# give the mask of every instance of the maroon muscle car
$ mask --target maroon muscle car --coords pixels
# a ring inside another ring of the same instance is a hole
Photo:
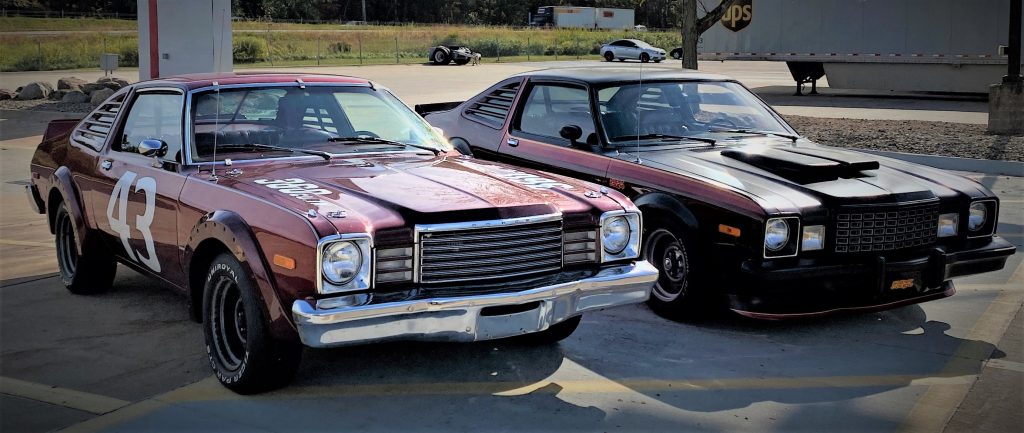
[[[531,343],[553,343],[573,333],[585,311],[646,301],[658,272],[639,257],[640,212],[622,193],[574,179],[462,157],[431,127],[386,89],[363,79],[321,75],[232,74],[176,77],[139,83],[117,92],[83,120],[52,122],[31,162],[30,202],[38,212],[47,214],[56,242],[61,279],[72,293],[99,292],[112,284],[117,262],[185,290],[193,317],[202,322],[211,366],[221,383],[239,393],[257,392],[286,384],[298,367],[302,346],[325,347],[398,339],[469,341],[519,336]]]
[[[751,317],[786,318],[854,309],[884,309],[953,295],[952,277],[999,270],[1016,248],[995,234],[1000,199],[979,183],[944,171],[867,154],[821,146],[799,136],[778,114],[734,79],[691,71],[658,69],[639,75],[636,69],[598,67],[543,70],[512,76],[465,102],[431,104],[417,107],[429,122],[443,130],[457,149],[482,159],[507,162],[598,182],[627,194],[645,215],[643,254],[661,273],[648,304],[666,317],[683,318],[705,310],[705,300],[725,300],[732,310]]]

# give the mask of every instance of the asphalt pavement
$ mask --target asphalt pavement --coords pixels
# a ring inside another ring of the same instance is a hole
[[[46,121],[66,115],[28,112],[2,112],[0,128],[0,431],[138,432],[143,431],[634,431],[638,432],[721,431],[1023,431],[1024,350],[1021,311],[1024,300],[1024,255],[1016,254],[1000,272],[955,280],[959,291],[951,298],[884,312],[788,322],[762,322],[725,315],[701,323],[685,324],[664,320],[640,305],[586,315],[577,333],[557,346],[533,348],[498,341],[469,344],[392,343],[331,350],[307,350],[296,381],[285,389],[257,396],[240,396],[223,389],[209,373],[200,325],[188,321],[184,295],[122,267],[111,292],[80,297],[66,292],[56,277],[52,241],[43,217],[29,212],[21,183],[28,177],[27,164]],[[475,68],[364,67],[412,103],[436,101],[441,94],[466,98],[515,68],[532,69],[537,65],[488,65]],[[1019,247],[1024,246],[1024,178],[965,173],[988,186],[1002,198],[999,233]],[[814,110],[824,116],[843,108],[936,112],[948,106],[970,113],[972,101],[919,101],[919,109],[888,106],[904,102],[879,100],[877,108],[824,106]],[[722,64],[749,78],[748,87],[781,86],[778,70],[756,71],[751,64]],[[438,85],[456,82],[453,73],[464,74],[463,86],[452,92],[438,90]],[[852,105],[858,96],[837,96],[840,105]]]

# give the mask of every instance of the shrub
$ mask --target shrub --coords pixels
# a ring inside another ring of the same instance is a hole
[[[233,61],[240,63],[249,63],[266,60],[268,56],[269,50],[266,40],[255,37],[247,36],[243,36],[233,39]]]
[[[343,41],[335,42],[330,44],[328,48],[329,52],[333,54],[347,53],[351,51],[352,48],[350,43]]]

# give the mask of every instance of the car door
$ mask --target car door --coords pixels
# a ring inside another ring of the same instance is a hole
[[[633,41],[623,41],[620,51],[619,57],[630,59],[634,59],[639,58],[639,54],[640,50]]]
[[[549,171],[603,184],[609,160],[593,152],[586,143],[597,146],[600,142],[596,133],[588,89],[581,84],[558,82],[530,82],[520,97],[512,120],[498,149],[500,157],[510,163]],[[575,148],[570,141],[560,135],[560,129],[570,125],[578,126],[583,133]]]
[[[181,245],[177,228],[178,198],[186,178],[180,174],[184,127],[184,91],[174,88],[137,89],[130,97],[126,113],[122,116],[120,125],[112,130],[113,136],[98,159],[99,166],[96,192],[90,205],[99,231],[104,234],[112,251],[127,262],[178,285],[183,285],[183,272],[180,261]],[[144,156],[138,152],[142,140],[158,140],[167,145],[166,153],[161,156]]]

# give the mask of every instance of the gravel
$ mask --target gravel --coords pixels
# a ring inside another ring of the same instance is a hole
[[[87,102],[83,103],[68,103],[43,99],[38,100],[29,100],[25,101],[13,100],[0,100],[0,110],[35,110],[55,112],[77,113],[82,116],[92,111],[94,106]]]
[[[819,118],[799,116],[785,116],[788,122],[800,133],[821,144],[839,147],[854,148],[994,160],[1024,161],[1024,136],[1000,136],[987,134],[985,125],[921,121],[901,121]]]

